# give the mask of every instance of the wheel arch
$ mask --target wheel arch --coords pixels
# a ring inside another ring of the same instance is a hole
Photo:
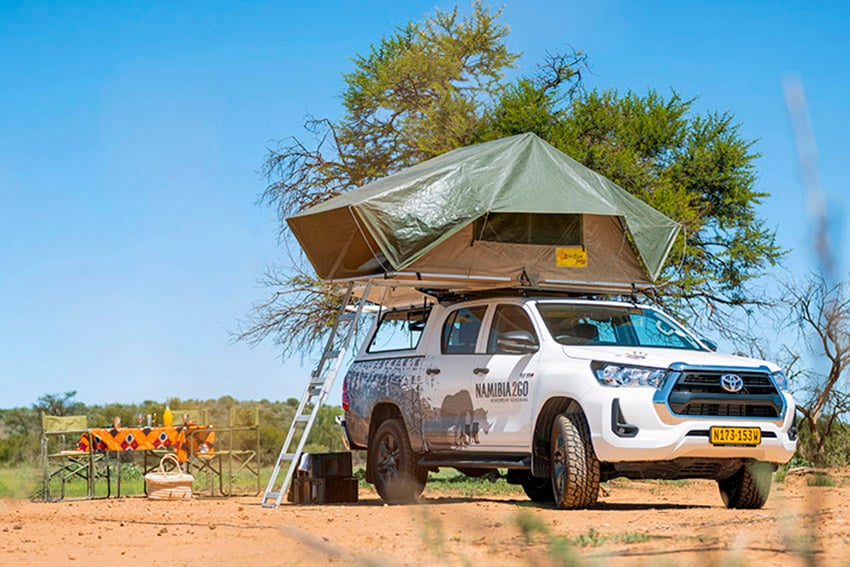
[[[537,414],[532,441],[532,461],[531,474],[537,477],[548,477],[550,473],[550,444],[552,428],[555,418],[560,414],[573,411],[580,411],[584,414],[582,407],[575,399],[564,396],[548,398]]]

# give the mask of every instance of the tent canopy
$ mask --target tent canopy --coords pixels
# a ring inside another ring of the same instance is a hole
[[[525,134],[457,149],[341,195],[286,219],[291,229],[320,277],[332,281],[381,277],[399,282],[410,280],[420,286],[463,281],[502,286],[564,287],[570,282],[588,286],[625,288],[651,284],[659,275],[681,226],[596,172],[590,170],[530,132]]]

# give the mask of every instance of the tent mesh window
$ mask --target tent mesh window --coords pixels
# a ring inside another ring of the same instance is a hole
[[[491,213],[475,221],[474,239],[478,240],[505,243],[564,246],[583,246],[582,214],[514,213]]]

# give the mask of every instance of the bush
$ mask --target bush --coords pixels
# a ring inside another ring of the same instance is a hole
[[[850,464],[850,424],[842,422],[834,423],[830,434],[827,438],[821,453],[819,454],[809,430],[805,423],[801,422],[800,426],[797,457],[803,464],[796,466],[809,466],[813,465],[824,466],[845,466]],[[824,422],[823,428],[827,427]]]

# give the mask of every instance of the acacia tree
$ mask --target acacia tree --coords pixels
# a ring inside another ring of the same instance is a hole
[[[850,366],[850,295],[847,281],[830,283],[821,275],[813,275],[802,285],[787,284],[783,288],[793,316],[788,320],[797,328],[801,342],[807,345],[809,353],[820,359],[826,357],[826,369],[819,370],[810,366],[800,369],[802,363],[799,349],[784,347],[789,359],[789,367],[795,369],[794,382],[801,384],[796,396],[800,401],[798,409],[802,416],[808,439],[801,446],[802,455],[816,464],[830,464],[826,449],[831,436],[842,417],[850,413],[850,388],[847,382],[848,370]]]
[[[285,217],[340,193],[457,147],[532,131],[578,161],[604,175],[684,225],[685,229],[672,254],[677,261],[663,274],[667,284],[650,294],[651,299],[689,319],[701,318],[727,334],[732,332],[728,309],[760,303],[745,284],[782,256],[774,235],[757,216],[755,207],[767,194],[755,190],[756,175],[751,141],[743,140],[730,113],[694,114],[693,101],[670,95],[583,91],[582,72],[586,67],[586,56],[580,52],[549,55],[534,74],[506,82],[503,75],[518,58],[503,45],[508,29],[497,22],[500,12],[492,14],[477,1],[469,18],[439,11],[419,24],[409,24],[373,47],[368,55],[354,57],[355,71],[345,75],[344,116],[339,122],[310,118],[305,127],[316,139],[312,147],[293,138],[268,154],[264,169],[269,182],[261,200],[277,208],[281,224],[281,239],[287,240]],[[258,305],[239,337],[256,342],[272,334],[286,350],[313,345],[326,328],[326,315],[335,305],[334,295],[317,291],[315,276],[295,261],[291,267],[269,271],[265,281],[276,289],[272,298]]]

